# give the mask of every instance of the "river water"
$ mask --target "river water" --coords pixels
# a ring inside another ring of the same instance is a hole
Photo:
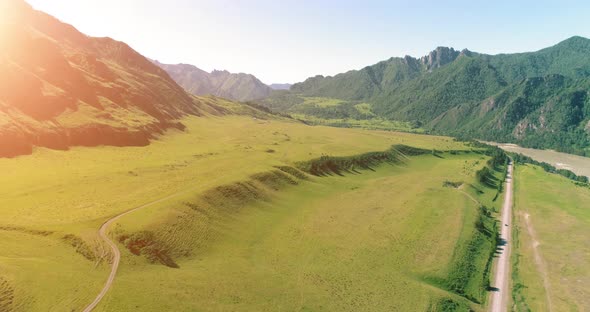
[[[565,169],[570,170],[578,175],[581,175],[590,177],[590,158],[581,156],[558,152],[551,150],[543,150],[528,148],[524,148],[514,144],[507,144],[491,142],[484,142],[488,144],[497,146],[508,152],[518,153],[530,157],[536,161],[549,163],[559,169]]]

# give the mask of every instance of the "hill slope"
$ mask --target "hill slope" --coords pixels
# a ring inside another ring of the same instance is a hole
[[[263,83],[253,75],[241,73],[231,73],[227,71],[222,71],[214,70],[210,74],[192,65],[184,64],[170,65],[154,61],[155,64],[168,72],[175,81],[189,92],[196,95],[213,95],[239,101],[246,101],[258,99],[266,97],[271,93],[272,89]]]
[[[331,77],[315,76],[293,86],[288,94],[276,92],[261,103],[275,109],[288,112],[303,101],[296,98],[313,97],[325,97],[343,100],[351,108],[356,103],[370,103],[371,114],[359,114],[353,109],[339,109],[337,118],[381,118],[413,122],[433,132],[490,140],[514,142],[533,147],[554,148],[567,152],[590,155],[590,101],[588,94],[590,83],[590,40],[580,37],[573,37],[554,46],[535,52],[513,54],[487,55],[464,50],[460,52],[450,48],[439,47],[428,55],[421,58],[406,57],[389,59],[359,70],[354,70]],[[315,115],[324,117],[337,109],[331,107]]]
[[[77,145],[91,146],[98,145],[147,145],[151,138],[169,128],[185,128],[178,120],[186,115],[200,115],[207,113],[231,112],[236,104],[213,98],[198,98],[188,94],[163,70],[125,44],[109,38],[95,38],[86,36],[72,27],[42,12],[36,11],[23,0],[5,0],[0,5],[1,24],[0,31],[0,89],[0,157],[9,157],[31,153],[34,145],[62,150]],[[255,110],[250,108],[236,108],[240,110]]]

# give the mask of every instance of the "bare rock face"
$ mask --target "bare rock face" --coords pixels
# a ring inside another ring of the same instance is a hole
[[[526,135],[527,130],[531,128],[532,128],[532,126],[528,119],[524,119],[518,123],[514,129],[512,135],[513,133],[514,138],[519,139],[523,139]]]
[[[1,9],[0,34],[0,123],[0,157],[9,157],[30,153],[34,145],[64,150],[73,145],[145,145],[156,134],[169,127],[179,127],[175,120],[187,114],[200,114],[194,99],[172,80],[168,74],[124,43],[108,38],[92,38],[46,14],[35,10],[23,0],[2,0]]]
[[[429,70],[435,69],[445,65],[454,61],[460,54],[460,52],[453,49],[454,48],[443,47],[439,47],[434,50],[430,52],[428,56],[421,57],[421,61],[426,67]]]

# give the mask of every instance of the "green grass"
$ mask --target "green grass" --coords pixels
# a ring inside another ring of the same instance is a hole
[[[291,114],[291,116],[304,121],[312,125],[320,125],[343,128],[358,128],[370,130],[379,130],[398,131],[418,133],[424,133],[424,129],[413,127],[411,123],[402,121],[388,120],[376,117],[369,119],[336,118],[321,118],[314,116],[296,113]]]
[[[303,105],[311,105],[320,107],[324,107],[337,106],[344,102],[344,101],[338,99],[322,97],[303,97],[304,100]]]
[[[374,116],[374,114],[372,111],[372,107],[370,103],[360,103],[353,106],[358,110],[358,112],[367,116]]]
[[[298,97],[293,95],[297,100],[295,102],[280,98],[273,99],[272,97],[263,101],[264,105],[278,112],[287,113],[291,116],[312,125],[320,125],[345,128],[359,128],[373,130],[384,130],[423,133],[424,129],[417,127],[411,122],[404,121],[390,120],[376,116],[370,103],[354,101],[346,101],[328,97]]]
[[[109,272],[106,267],[95,267],[95,262],[86,259],[67,243],[54,234],[46,236],[29,234],[18,231],[12,231],[0,230],[0,237],[2,252],[0,259],[0,280],[6,280],[6,285],[4,290],[0,281],[0,311],[63,311],[65,307],[74,307],[79,308],[91,301],[98,291]],[[2,298],[5,295],[14,297],[6,306],[2,307]]]
[[[96,255],[101,255],[101,246],[97,240],[97,229],[108,218],[129,209],[174,193],[186,191],[184,195],[151,209],[149,215],[139,214],[122,220],[121,226],[131,233],[153,230],[160,220],[183,217],[183,213],[172,208],[218,187],[245,181],[258,174],[273,170],[275,166],[288,166],[324,155],[345,156],[384,150],[395,144],[404,144],[422,148],[444,150],[468,148],[450,138],[383,131],[369,131],[358,129],[340,129],[320,126],[311,128],[302,124],[279,120],[266,120],[263,114],[256,117],[236,116],[189,118],[182,121],[188,126],[185,132],[171,131],[147,147],[77,147],[64,151],[37,148],[32,155],[0,160],[0,169],[3,173],[0,182],[0,235],[6,238],[0,240],[0,248],[8,251],[0,257],[0,277],[8,281],[10,289],[14,289],[14,306],[26,311],[71,309],[78,310],[98,293],[107,276],[108,268],[104,261],[96,266],[96,261],[83,256],[91,249]],[[186,273],[184,263],[179,271],[159,271],[172,270],[159,264],[152,264],[147,257],[138,257],[129,253],[125,258],[115,285],[124,284],[128,270],[133,271],[136,265],[144,268],[156,268],[156,274]],[[199,233],[194,233],[195,240],[186,240],[184,250],[181,240],[172,255],[176,257],[178,252],[188,250],[192,257],[199,249],[195,248]],[[151,275],[151,282],[144,285],[146,292],[162,292]],[[133,275],[132,283],[146,281],[142,276]],[[215,103],[228,110],[240,109],[228,104]],[[150,250],[159,250],[159,245],[149,245]],[[30,233],[53,232],[45,236]]]
[[[513,297],[518,311],[540,311],[547,310],[549,300],[553,311],[582,311],[590,309],[590,247],[587,242],[590,235],[590,212],[587,208],[590,201],[590,188],[577,186],[566,178],[544,172],[542,168],[529,165],[517,166],[515,177],[515,216],[517,223],[516,249],[513,255],[513,263],[515,267]],[[536,260],[533,250],[533,239],[528,232],[525,214],[529,214],[529,220],[539,245],[537,249],[541,258],[541,264]],[[544,280],[549,284],[549,292],[544,288]]]
[[[178,268],[171,268],[124,250],[124,263],[116,284],[99,311],[140,309],[150,311],[173,310],[182,311],[216,311],[220,310],[249,311],[307,310],[312,311],[389,311],[396,308],[406,311],[422,311],[445,298],[453,300],[460,307],[471,307],[479,311],[481,307],[439,285],[426,281],[430,278],[441,280],[452,279],[455,266],[464,249],[474,237],[479,205],[459,190],[443,186],[445,179],[451,179],[474,183],[475,172],[486,160],[479,154],[447,155],[440,158],[429,155],[417,156],[397,165],[383,164],[358,174],[330,175],[302,180],[292,177],[286,179],[297,181],[297,186],[282,179],[262,185],[258,179],[246,180],[239,186],[225,187],[208,195],[190,195],[172,202],[144,209],[125,219],[117,227],[115,236],[147,229],[159,238],[158,244],[175,255]],[[474,184],[484,192],[479,195],[469,187],[464,190],[485,203],[491,203],[495,190]],[[483,280],[482,274],[477,273],[469,280]]]

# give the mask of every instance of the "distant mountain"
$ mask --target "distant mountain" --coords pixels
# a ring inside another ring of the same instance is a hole
[[[537,148],[555,148],[567,152],[590,155],[590,40],[580,37],[573,37],[554,46],[535,52],[493,55],[479,54],[468,50],[458,51],[451,48],[439,47],[426,56],[419,58],[410,57],[394,58],[358,70],[354,70],[331,77],[315,76],[292,86],[288,94],[274,94],[260,103],[275,109],[289,111],[290,106],[302,102],[298,97],[328,97],[353,102],[364,102],[370,104],[372,116],[395,120],[411,121],[434,133],[449,134],[458,136],[518,143]],[[335,111],[334,106],[323,109]]]
[[[283,83],[272,83],[274,84],[270,84],[269,87],[274,90],[289,90],[292,85],[293,84]]]
[[[173,79],[186,90],[195,95],[213,95],[239,101],[248,101],[263,98],[269,96],[272,91],[271,87],[267,86],[254,76],[249,74],[240,73],[236,74],[225,71],[214,70],[213,72],[208,73],[192,65],[184,64],[170,65],[154,61],[155,64],[166,70]]]
[[[177,120],[186,115],[201,115],[205,113],[218,113],[212,99],[198,99],[188,94],[170,78],[168,74],[124,43],[108,38],[93,38],[78,32],[75,28],[31,7],[23,0],[2,0],[1,4],[5,18],[0,27],[0,118],[0,157],[13,156],[30,153],[34,145],[63,150],[76,145],[92,146],[97,145],[147,145],[151,138],[169,128],[184,128]]]

